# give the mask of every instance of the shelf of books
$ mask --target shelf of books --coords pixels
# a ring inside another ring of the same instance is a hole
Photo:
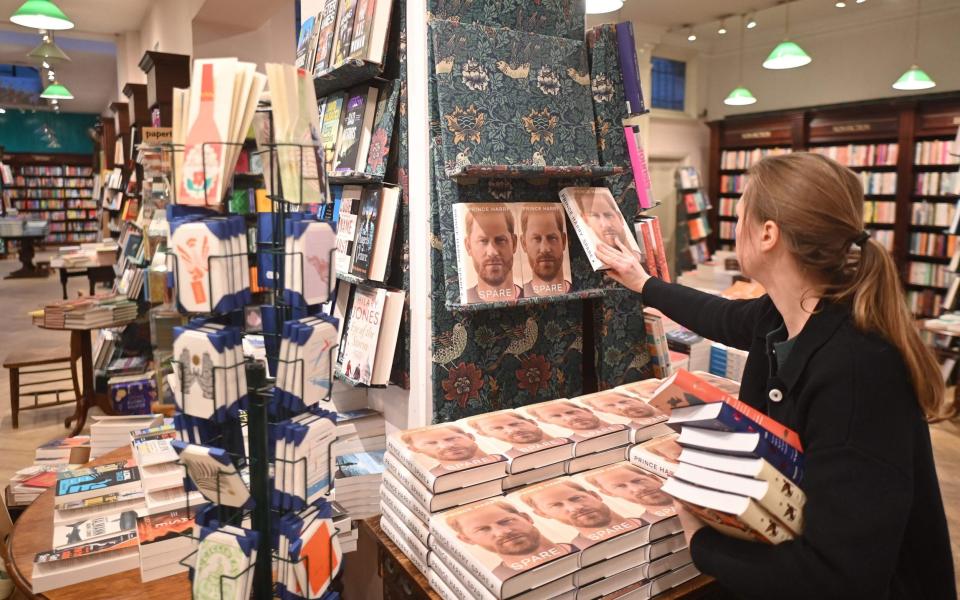
[[[931,96],[866,102],[734,117],[712,123],[711,164],[711,190],[716,190],[718,201],[712,218],[720,224],[714,244],[729,244],[734,231],[733,202],[724,200],[738,197],[744,185],[741,169],[751,156],[749,148],[741,148],[751,139],[763,140],[764,147],[782,139],[784,145],[825,155],[847,166],[858,175],[864,190],[864,223],[872,238],[888,249],[901,269],[908,302],[918,316],[936,315],[953,276],[946,267],[956,243],[946,230],[954,224],[960,182],[958,157],[952,154],[960,114],[960,96],[954,92]]]
[[[700,175],[694,167],[679,167],[676,173],[676,185],[678,194],[677,209],[677,257],[676,268],[677,274],[691,269],[709,259],[707,239],[712,230],[706,213],[712,206],[701,181]]]
[[[98,223],[99,213],[97,203],[93,196],[93,171],[91,167],[72,164],[52,164],[48,162],[25,162],[26,158],[20,159],[14,155],[10,155],[13,175],[10,185],[5,185],[8,206],[27,218],[49,221],[49,232],[43,242],[47,244],[77,244],[83,242],[92,242],[98,239],[99,228]]]

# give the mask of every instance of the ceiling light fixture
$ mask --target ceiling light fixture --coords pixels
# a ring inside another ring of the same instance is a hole
[[[724,100],[724,104],[734,106],[740,106],[753,104],[758,101],[749,90],[742,85],[743,69],[743,44],[744,32],[741,26],[739,34],[738,73],[738,84],[728,95]],[[744,18],[741,15],[741,24]]]
[[[920,0],[917,0],[915,8],[914,31],[914,42],[913,63],[909,69],[905,72],[893,83],[892,88],[899,90],[906,90],[913,91],[933,88],[937,85],[934,80],[924,71],[918,66],[919,40],[919,26]]]
[[[790,2],[784,2],[785,24],[784,40],[773,49],[762,65],[765,69],[780,70],[796,68],[809,64],[813,59],[797,44],[789,40],[789,12]]]
[[[856,0],[856,4],[862,4],[866,2],[866,0]]]
[[[683,26],[686,28],[687,34],[687,41],[689,42],[693,42],[697,40],[697,38],[696,34],[692,31],[692,26],[688,25]]]
[[[745,27],[748,29],[752,29],[757,26],[757,22],[754,16],[753,12],[748,14],[746,23]]]
[[[6,109],[2,107],[0,107],[0,114],[4,114],[6,113]]]
[[[586,14],[603,14],[620,10],[623,6],[623,0],[587,0],[585,10]]]
[[[58,100],[56,99],[51,99],[51,104],[56,105],[58,104]]]
[[[835,2],[835,7],[840,8],[844,8],[848,5],[842,0],[838,0],[840,1]]]
[[[46,99],[69,100],[74,98],[73,94],[64,86],[56,82],[54,82],[46,87],[41,94],[40,97]]]
[[[55,74],[52,70],[48,72],[48,80],[50,81],[54,81],[55,79]]]
[[[725,19],[721,19],[720,25],[717,31],[718,35],[725,35],[728,31],[725,25]]]
[[[48,0],[26,0],[10,18],[13,23],[30,28],[52,30],[64,30],[74,28],[74,23],[70,21],[57,5]]]
[[[50,68],[48,63],[66,62],[71,60],[65,52],[54,43],[52,39],[46,39],[28,53],[27,57],[43,61],[43,68]]]

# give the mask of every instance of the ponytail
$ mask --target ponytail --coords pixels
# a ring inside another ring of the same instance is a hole
[[[923,343],[912,315],[904,300],[904,293],[894,261],[887,250],[876,241],[869,239],[860,244],[859,262],[852,279],[843,291],[829,295],[833,300],[850,300],[855,325],[861,330],[878,333],[899,350],[907,367],[918,402],[930,422],[934,422],[956,416],[958,407],[954,404],[949,412],[944,412],[945,390],[939,365],[932,350]]]
[[[822,282],[821,296],[825,299],[850,303],[855,326],[862,331],[877,333],[898,349],[908,370],[917,400],[928,420],[935,421],[956,416],[960,408],[955,402],[949,411],[944,410],[945,388],[938,363],[932,351],[922,341],[913,317],[904,300],[904,293],[895,264],[888,251],[863,231],[863,188],[856,174],[834,161],[818,154],[798,152],[790,154],[768,157],[754,164],[748,171],[749,182],[743,195],[745,217],[760,223],[771,220],[778,224],[782,236],[798,264]]]

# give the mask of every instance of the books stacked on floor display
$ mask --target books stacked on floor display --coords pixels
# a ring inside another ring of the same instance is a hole
[[[680,433],[636,448],[631,452],[631,460],[643,468],[669,478],[662,488],[716,529],[744,539],[773,543],[789,540],[802,533],[802,515],[805,498],[797,484],[803,480],[803,457],[799,437],[796,433],[697,376],[685,371],[681,371],[663,382],[650,398],[650,405],[670,410],[668,425]]]
[[[646,401],[660,381],[632,383],[609,391],[478,415],[453,422],[389,434],[385,460],[386,471],[381,492],[381,527],[443,597],[498,599],[597,598],[633,586],[645,595],[652,589],[665,590],[696,576],[670,497],[658,490],[664,482],[625,460],[634,444],[675,434],[665,423],[667,416]],[[487,538],[491,522],[505,531]]]
[[[54,329],[91,329],[109,327],[125,323],[137,317],[137,304],[122,296],[115,294],[108,294],[78,298],[74,300],[60,301],[45,306],[43,312],[43,326]]]
[[[130,432],[130,442],[134,458],[137,464],[149,514],[164,512],[172,509],[160,509],[176,503],[178,496],[184,507],[188,505],[195,508],[203,502],[201,496],[194,492],[190,497],[184,487],[184,478],[186,474],[183,466],[178,463],[178,456],[172,445],[173,441],[179,438],[176,429],[171,423]]]
[[[130,432],[161,426],[164,420],[161,415],[148,414],[143,415],[104,416],[96,415],[91,416],[93,421],[90,427],[91,447],[91,459],[96,459],[112,451],[130,444]]]
[[[333,487],[335,500],[348,514],[352,520],[364,519],[380,513],[378,492],[383,479],[385,450],[345,454],[339,454],[335,456],[336,467]]]

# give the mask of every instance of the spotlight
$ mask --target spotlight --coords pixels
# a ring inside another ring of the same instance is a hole
[[[719,27],[717,31],[718,35],[725,35],[728,31],[726,27],[725,26],[725,20],[721,20],[720,26]]]
[[[695,33],[693,31],[691,26],[686,26],[687,32],[687,38],[688,42],[692,42],[696,41],[697,37]]]
[[[756,27],[757,26],[757,22],[753,15],[753,13],[749,13],[747,17],[746,24],[746,28],[748,29],[752,29]]]
[[[842,0],[835,2],[835,7],[840,8],[844,8],[848,5]]]

